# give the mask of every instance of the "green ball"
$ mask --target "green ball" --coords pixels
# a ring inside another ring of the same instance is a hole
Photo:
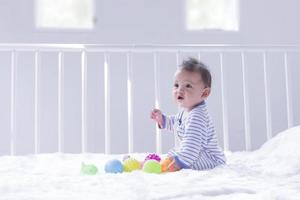
[[[129,172],[140,169],[141,167],[141,166],[140,162],[133,158],[129,158],[125,160],[123,164],[124,170],[125,172]]]
[[[158,174],[161,173],[162,169],[161,170],[161,166],[159,162],[155,160],[149,160],[145,162],[143,166],[143,171],[149,173],[154,173]]]
[[[81,172],[82,174],[91,175],[95,175],[98,171],[97,167],[95,165],[91,164],[88,165],[83,162],[82,163],[81,168]]]

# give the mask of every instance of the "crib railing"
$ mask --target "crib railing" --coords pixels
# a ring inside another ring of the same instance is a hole
[[[173,75],[178,65],[187,57],[197,57],[209,66],[213,76],[212,94],[208,99],[209,111],[215,123],[219,141],[225,150],[239,151],[257,149],[266,141],[279,132],[300,123],[300,95],[296,92],[299,84],[300,67],[298,65],[300,58],[299,46],[247,46],[225,45],[115,45],[39,44],[0,44],[0,90],[2,97],[0,108],[0,155],[13,155],[56,152],[75,153],[93,152],[100,153],[156,152],[164,153],[177,142],[172,135],[158,129],[149,118],[150,110],[154,107],[160,108],[166,113],[176,113],[178,109],[171,97]]]

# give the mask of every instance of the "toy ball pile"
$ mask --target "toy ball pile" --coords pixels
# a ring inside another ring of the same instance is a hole
[[[143,162],[139,162],[139,161],[129,156],[124,157],[123,159],[123,163],[120,161],[115,159],[111,160],[108,161],[105,165],[105,172],[108,173],[115,173],[130,172],[141,169],[145,172],[150,173],[161,173],[161,164],[159,163],[161,159],[157,154],[149,154],[145,159]]]
[[[122,162],[116,159],[114,159],[107,161],[104,167],[104,171],[107,173],[114,173],[131,172],[137,170],[142,170],[147,173],[153,173],[158,174],[162,172],[162,167],[160,163],[161,159],[159,155],[152,153],[154,154],[148,154],[144,160],[144,161],[140,162],[134,158],[133,158],[129,156],[128,155],[124,157]],[[86,164],[82,161],[81,168],[81,173],[87,175],[93,175],[97,174],[98,170],[98,169],[95,165],[91,164]]]

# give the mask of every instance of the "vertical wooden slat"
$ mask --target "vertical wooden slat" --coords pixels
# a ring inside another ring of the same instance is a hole
[[[158,60],[159,58],[157,52],[155,52],[153,53],[154,65],[154,78],[155,96],[155,108],[161,109],[160,108],[160,90],[159,85],[160,73],[158,67]],[[162,150],[162,140],[161,131],[158,126],[154,126],[156,127],[156,152],[160,154],[161,154]]]
[[[35,59],[34,78],[34,117],[34,138],[35,154],[39,153],[40,151],[40,145],[39,128],[39,103],[40,105],[39,96],[39,74],[39,52],[37,51],[35,51]]]
[[[11,155],[15,155],[15,142],[16,144],[15,131],[16,122],[15,115],[15,89],[16,91],[15,84],[15,74],[16,56],[16,52],[14,49],[11,53],[11,90],[10,97],[11,95],[10,113],[10,153]]]
[[[251,133],[250,125],[250,121],[249,112],[250,114],[249,105],[249,99],[247,83],[248,83],[246,78],[248,73],[247,72],[245,65],[245,63],[244,52],[241,52],[242,69],[243,83],[243,94],[244,112],[244,117],[245,135],[245,143],[246,149],[247,151],[251,150],[251,137],[250,133]]]
[[[288,128],[289,128],[293,127],[294,123],[293,116],[292,97],[291,91],[290,90],[290,86],[291,78],[288,66],[288,55],[286,51],[284,54],[284,60],[285,78],[286,94],[287,110],[287,114]]]
[[[11,106],[11,57],[12,51],[1,51],[1,47],[0,49],[0,92],[1,96],[0,111],[0,156],[3,155],[9,155],[10,153],[10,145],[11,139],[10,129],[11,118],[10,120]]]
[[[63,122],[64,117],[64,113],[63,106],[64,108],[63,102],[64,102],[63,98],[64,90],[64,84],[63,86],[64,80],[64,68],[63,64],[64,56],[62,51],[61,50],[58,54],[58,152],[63,153],[64,151],[64,120]]]
[[[219,53],[221,77],[221,88],[222,106],[222,115],[223,121],[222,119],[223,124],[224,144],[224,150],[228,151],[229,150],[229,146],[228,129],[228,118],[227,103],[227,99],[225,93],[226,84],[225,86],[225,80],[224,76],[225,76],[224,72],[223,59],[223,53]]]
[[[265,109],[266,114],[267,134],[267,138],[268,140],[271,139],[272,135],[272,129],[271,112],[270,97],[270,93],[268,77],[267,72],[266,54],[266,52],[263,52],[263,63],[264,75],[264,79],[265,97],[265,105],[266,111]]]
[[[131,52],[127,52],[127,91],[128,115],[128,153],[132,153],[133,151],[133,118],[132,111],[133,113],[132,106],[132,54]]]
[[[87,72],[86,57],[86,53],[87,52],[83,51],[81,53],[81,138],[82,136],[81,141],[82,142],[81,147],[82,148],[81,151],[82,153],[86,153],[87,151],[87,146],[86,148],[87,142],[87,130],[86,123],[87,125],[86,103],[87,96],[86,92],[87,78]]]
[[[180,51],[177,51],[176,54],[176,69],[178,69],[180,64]],[[180,143],[179,145],[179,139],[177,135],[178,134],[174,134],[174,143],[175,147],[179,147]],[[179,108],[177,109],[179,112],[180,109],[178,105],[177,107]]]
[[[288,52],[288,61],[289,79],[290,83],[289,85],[289,89],[291,96],[290,100],[292,105],[291,104],[292,112],[293,126],[297,126],[300,125],[300,93],[298,92],[300,83],[299,75],[300,73],[300,69],[299,65],[300,61],[300,51],[292,51]]]
[[[104,80],[105,98],[105,152],[106,154],[110,154],[111,150],[111,145],[110,128],[111,123],[110,120],[110,91],[109,78],[110,74],[109,69],[109,55],[110,54],[106,53],[104,55]]]

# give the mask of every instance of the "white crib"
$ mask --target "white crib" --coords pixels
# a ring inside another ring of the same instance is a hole
[[[159,107],[166,113],[176,113],[178,109],[171,99],[173,76],[177,66],[187,57],[197,57],[209,66],[213,76],[213,84],[212,93],[208,100],[209,110],[215,124],[220,145],[226,150],[237,151],[257,149],[266,141],[281,131],[300,123],[300,95],[297,91],[300,84],[299,74],[300,48],[296,46],[247,46],[225,45],[95,45],[63,44],[0,44],[0,92],[1,96],[0,111],[0,155],[19,155],[56,152],[73,153],[91,152],[96,153],[112,153],[153,152],[164,153],[175,144],[173,135],[157,129],[149,117],[150,110],[154,107]]]

